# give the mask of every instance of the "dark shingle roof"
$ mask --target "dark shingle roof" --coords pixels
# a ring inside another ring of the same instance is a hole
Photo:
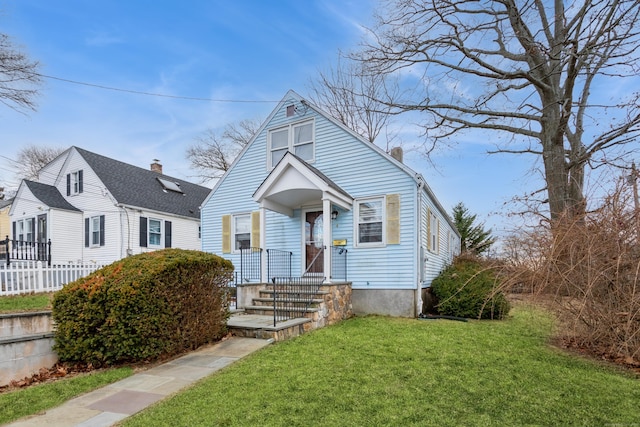
[[[80,210],[68,202],[62,195],[55,186],[48,185],[28,180],[24,180],[25,184],[36,198],[49,207],[60,209],[80,212]]]
[[[2,209],[12,204],[14,200],[14,198],[12,198],[8,199],[0,200],[0,209]]]
[[[208,188],[119,161],[75,147],[76,149],[95,172],[118,203],[131,206],[188,217],[196,218],[200,217],[199,207],[210,192]],[[179,184],[181,192],[165,190],[158,178]]]

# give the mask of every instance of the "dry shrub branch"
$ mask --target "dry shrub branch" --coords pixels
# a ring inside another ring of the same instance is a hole
[[[640,361],[640,256],[639,237],[640,219],[630,191],[621,184],[610,195],[603,200],[601,206],[580,218],[568,220],[562,218],[551,225],[545,224],[511,238],[507,245],[507,284],[514,291],[529,292],[539,300],[549,302],[559,315],[563,334],[572,344],[634,364]]]

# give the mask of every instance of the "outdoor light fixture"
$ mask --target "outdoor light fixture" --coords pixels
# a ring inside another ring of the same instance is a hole
[[[338,216],[338,212],[337,210],[333,210],[331,214],[331,218],[332,220],[336,220]]]

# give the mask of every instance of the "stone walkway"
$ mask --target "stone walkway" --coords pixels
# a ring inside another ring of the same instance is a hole
[[[273,340],[233,337],[232,338],[198,350],[166,363],[136,374],[112,384],[72,399],[60,406],[39,414],[19,420],[6,426],[17,427],[105,427],[110,426],[171,395],[205,377],[271,343]]]

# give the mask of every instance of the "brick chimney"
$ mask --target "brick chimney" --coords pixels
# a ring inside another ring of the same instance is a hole
[[[395,147],[391,149],[390,154],[392,157],[402,163],[403,163],[403,151],[402,147]]]
[[[153,159],[153,163],[151,163],[150,168],[151,171],[156,172],[160,174],[162,174],[163,170],[162,168],[162,164],[160,164],[158,159]]]

